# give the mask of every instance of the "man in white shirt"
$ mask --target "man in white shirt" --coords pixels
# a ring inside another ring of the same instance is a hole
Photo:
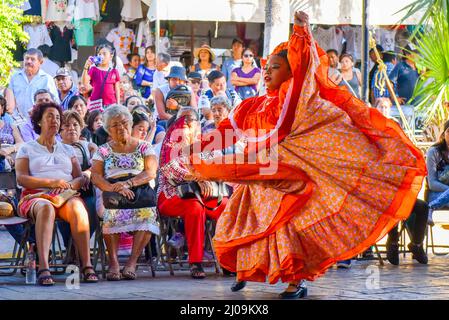
[[[24,67],[12,75],[8,89],[9,88],[13,94],[6,97],[13,101],[8,101],[8,104],[13,111],[13,117],[16,122],[16,125],[20,125],[24,121],[29,118],[29,112],[34,104],[34,93],[40,89],[47,89],[55,98],[55,103],[60,103],[58,96],[58,92],[53,78],[41,69],[41,66],[43,62],[43,56],[40,50],[32,48],[26,51],[24,55]],[[10,98],[14,96],[14,100]]]
[[[171,66],[170,67],[171,58],[169,54],[163,53],[159,53],[156,58],[156,70],[153,75],[153,84],[152,88],[153,90],[158,88],[163,85],[168,83],[168,81],[164,78],[169,74],[170,70]]]

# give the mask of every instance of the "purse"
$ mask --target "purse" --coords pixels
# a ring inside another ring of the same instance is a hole
[[[95,110],[99,110],[102,112],[104,111],[103,104],[103,100],[101,97],[100,99],[89,101],[88,106],[88,111],[91,112]],[[103,93],[105,83],[111,70],[111,68],[109,68],[103,80],[100,92]]]
[[[71,189],[67,189],[65,190],[59,194],[55,194],[49,191],[45,192],[41,192],[33,194],[29,194],[21,198],[21,199],[18,206],[19,208],[23,202],[32,199],[36,198],[40,198],[45,199],[51,202],[56,208],[60,208],[69,200],[73,197],[78,196],[80,196],[79,195],[78,191]]]
[[[130,189],[135,195],[133,200],[130,200],[124,196],[117,192],[111,192],[109,191],[103,192],[103,204],[106,209],[135,209],[151,207],[155,207],[157,203],[156,200],[156,194],[153,188],[148,184],[137,186],[130,188]],[[111,178],[107,180],[112,184],[121,181],[125,181],[133,177],[133,175],[130,175],[119,178]]]
[[[444,184],[449,185],[449,165],[445,165],[442,170],[438,171],[437,174],[438,181],[439,181]]]
[[[80,143],[75,143],[71,146],[78,148],[81,152],[83,157],[83,161],[81,165],[82,172],[83,171],[87,170],[90,168],[89,159],[83,147]],[[86,190],[80,190],[81,197],[83,198],[90,197],[95,195],[94,190],[94,188],[91,181],[89,184],[89,188]]]
[[[1,193],[0,194],[0,219],[5,218],[10,218],[16,216],[17,216],[17,209],[14,200],[10,197]]]
[[[210,197],[218,199],[216,207],[212,208],[205,205],[202,199],[201,193],[201,189],[198,183],[194,181],[189,182],[181,184],[176,186],[177,190],[178,196],[183,199],[188,199],[195,198],[207,209],[211,211],[215,211],[221,205],[223,197],[229,197],[231,193],[230,188],[225,183],[221,182],[209,181],[213,186],[213,191]]]

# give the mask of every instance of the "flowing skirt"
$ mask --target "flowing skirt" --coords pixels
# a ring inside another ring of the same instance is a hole
[[[306,103],[298,104],[291,133],[277,145],[271,147],[271,164],[212,164],[203,162],[191,165],[194,173],[205,180],[221,180],[241,183],[230,199],[225,210],[218,221],[214,243],[219,261],[224,268],[236,272],[239,280],[276,283],[280,280],[287,282],[301,279],[314,280],[337,261],[350,259],[381,239],[399,221],[407,218],[412,210],[426,172],[423,156],[410,142],[396,123],[383,117],[378,111],[367,107],[360,101],[346,95],[334,96],[328,92],[328,101],[312,93]],[[275,175],[261,175],[261,169],[266,169],[274,164],[278,166]]]

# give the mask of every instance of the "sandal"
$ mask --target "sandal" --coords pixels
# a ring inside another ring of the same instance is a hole
[[[87,266],[82,269],[83,281],[86,283],[97,283],[99,280],[97,274],[96,275],[94,268],[91,266]],[[90,270],[94,271],[95,272],[87,272],[85,271]]]
[[[122,271],[122,275],[125,280],[135,280],[137,277],[136,272],[135,274],[135,269],[130,268],[132,267],[125,266]],[[134,271],[132,271],[133,269]]]
[[[201,264],[197,263],[193,264],[191,264],[190,270],[191,276],[192,278],[197,279],[202,279],[206,278],[206,275],[203,269]]]
[[[106,279],[109,281],[120,281],[122,279],[121,274],[120,272],[115,272],[109,271],[106,275]]]
[[[38,276],[37,283],[41,286],[53,286],[55,283],[51,275],[42,275],[42,273],[47,272],[51,273],[49,269],[42,269],[38,271],[37,276]]]

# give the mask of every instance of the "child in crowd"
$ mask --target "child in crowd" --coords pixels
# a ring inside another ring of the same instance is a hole
[[[103,44],[97,47],[97,55],[94,57],[89,57],[86,61],[82,76],[82,84],[86,86],[92,85],[92,90],[89,105],[89,110],[96,108],[105,108],[110,105],[120,102],[120,75],[116,68],[116,54],[114,49],[108,44]]]

